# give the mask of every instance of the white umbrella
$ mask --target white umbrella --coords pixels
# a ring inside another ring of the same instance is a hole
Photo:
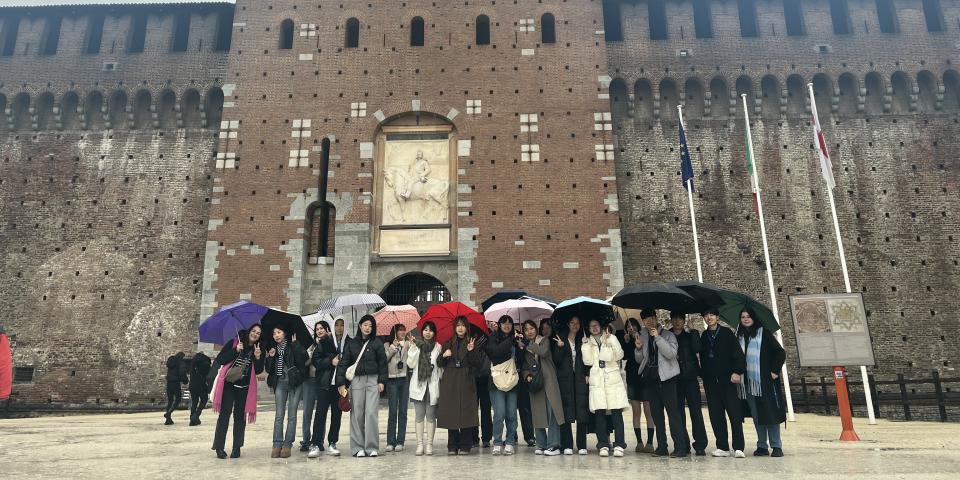
[[[349,313],[352,319],[351,324],[346,329],[347,333],[355,331],[359,312],[367,313],[369,310],[380,307],[385,306],[386,302],[377,294],[349,294],[336,297],[323,303],[320,307],[317,313],[321,316],[328,315],[332,317]]]
[[[500,317],[504,315],[508,315],[513,319],[514,323],[522,323],[527,320],[533,320],[539,325],[540,321],[549,317],[555,309],[547,303],[543,301],[527,298],[508,300],[494,304],[484,311],[484,316],[487,322],[494,323],[498,323]]]

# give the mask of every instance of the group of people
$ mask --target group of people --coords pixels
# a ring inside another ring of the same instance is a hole
[[[226,458],[225,441],[231,415],[234,423],[231,459],[240,456],[246,423],[256,420],[256,377],[265,371],[276,401],[271,458],[289,458],[296,440],[298,411],[302,410],[300,451],[312,458],[341,454],[337,446],[342,411],[350,411],[349,454],[355,457],[375,457],[380,454],[379,403],[385,393],[389,404],[385,452],[405,450],[408,402],[413,402],[417,455],[432,455],[436,428],[448,429],[447,455],[468,455],[481,445],[495,455],[515,454],[519,431],[538,456],[588,454],[587,434],[594,434],[599,456],[622,457],[627,447],[622,410],[632,408],[637,452],[674,457],[705,456],[708,443],[701,407],[701,379],[715,440],[712,456],[744,458],[743,417],[751,416],[758,436],[754,456],[783,456],[779,425],[785,421],[784,395],[778,376],[786,354],[772,333],[760,325],[751,309],[743,309],[736,331],[721,325],[717,310],[703,312],[704,332],[688,329],[686,315],[672,314],[670,328],[660,325],[655,310],[643,310],[639,319],[628,319],[621,334],[599,320],[573,317],[561,322],[527,320],[519,325],[505,315],[484,334],[463,317],[455,318],[452,337],[442,343],[437,341],[438,325],[424,321],[417,335],[396,324],[387,338],[378,337],[375,318],[364,315],[353,338],[345,334],[342,320],[337,320],[331,333],[326,322],[317,322],[310,346],[306,348],[278,327],[269,332],[273,341],[268,351],[261,346],[262,326],[254,325],[222,348],[215,361],[219,371],[213,386],[214,408],[219,414],[213,447],[219,459]],[[648,425],[644,443],[641,424],[644,417]],[[684,408],[690,411],[691,441]],[[668,451],[668,431],[674,449]]]
[[[173,425],[172,414],[174,410],[178,408],[182,398],[183,386],[188,386],[190,394],[190,426],[200,425],[200,415],[209,400],[210,383],[211,359],[202,352],[198,352],[188,361],[184,352],[179,352],[167,358],[166,365],[167,369],[166,384],[167,405],[164,413],[165,425]]]

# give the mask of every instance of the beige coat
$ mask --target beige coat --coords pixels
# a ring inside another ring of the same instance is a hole
[[[559,426],[567,423],[564,415],[562,399],[560,392],[556,368],[552,357],[551,340],[538,335],[535,341],[526,346],[524,368],[520,373],[521,381],[525,381],[526,375],[530,373],[529,368],[535,360],[535,356],[539,356],[539,362],[543,377],[543,389],[537,393],[529,393],[533,424],[534,428],[547,428],[549,422],[547,410],[548,403]]]
[[[592,413],[600,410],[617,410],[625,408],[629,405],[626,389],[623,378],[620,373],[619,362],[623,357],[624,353],[618,339],[613,335],[608,335],[604,341],[602,336],[596,337],[592,336],[588,337],[588,342],[582,345],[583,364],[589,368],[589,408]],[[604,361],[604,368],[599,367],[600,361]]]

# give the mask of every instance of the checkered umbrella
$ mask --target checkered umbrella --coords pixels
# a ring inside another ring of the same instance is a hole
[[[410,305],[401,305],[397,306],[389,305],[373,314],[376,321],[377,329],[376,335],[381,336],[385,336],[389,335],[393,326],[399,324],[404,326],[408,332],[417,328],[417,323],[421,318],[416,308]]]

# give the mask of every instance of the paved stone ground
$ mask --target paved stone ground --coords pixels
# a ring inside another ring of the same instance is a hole
[[[333,458],[309,459],[298,451],[289,459],[269,459],[273,411],[269,406],[262,406],[257,424],[248,427],[243,457],[237,460],[218,460],[210,449],[215,418],[209,410],[203,414],[204,425],[188,428],[186,411],[175,412],[176,426],[162,426],[162,413],[108,414],[0,420],[0,477],[13,479],[46,478],[133,478],[137,480],[156,478],[334,478],[374,478],[386,475],[396,478],[519,478],[545,476],[552,478],[637,478],[640,474],[669,478],[717,477],[764,478],[776,477],[809,478],[955,478],[960,468],[960,424],[880,421],[875,427],[858,420],[857,429],[863,441],[856,444],[838,443],[839,422],[838,418],[799,414],[797,422],[789,424],[783,436],[786,458],[719,458],[657,459],[633,453],[632,432],[628,433],[629,453],[623,458],[599,458],[593,450],[586,457],[535,457],[531,448],[522,447],[514,457],[492,457],[487,450],[464,457],[416,457],[411,423],[406,452],[383,455],[377,459]],[[445,435],[439,430],[435,442],[437,453],[444,453]],[[755,436],[751,425],[747,425],[748,454]],[[348,449],[347,428],[341,431],[341,448]],[[381,433],[385,429],[386,411],[381,411]]]

